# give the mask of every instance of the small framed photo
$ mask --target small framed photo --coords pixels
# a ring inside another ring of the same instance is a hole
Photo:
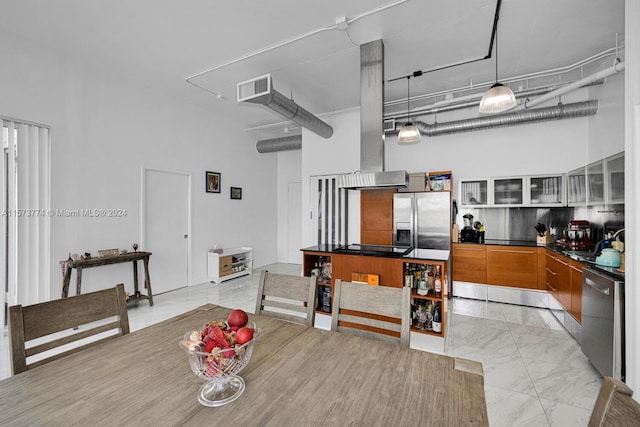
[[[206,171],[206,192],[211,193],[220,193],[221,185],[220,187],[221,174],[216,172]]]
[[[233,199],[238,199],[238,200],[242,199],[242,188],[236,187],[231,187],[230,192],[230,198]]]

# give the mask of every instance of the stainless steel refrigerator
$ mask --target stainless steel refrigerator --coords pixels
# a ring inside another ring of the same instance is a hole
[[[442,191],[435,192],[409,193],[394,193],[393,211],[394,231],[394,246],[409,246],[422,249],[433,249],[450,250],[452,218],[451,213],[451,193]]]

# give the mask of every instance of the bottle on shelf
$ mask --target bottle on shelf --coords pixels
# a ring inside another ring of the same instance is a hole
[[[413,274],[411,273],[409,263],[405,264],[405,268],[404,285],[411,288],[413,287]]]
[[[442,332],[442,317],[439,302],[436,301],[435,309],[434,310],[432,328],[433,326],[433,332],[440,333]]]
[[[426,330],[431,331],[433,330],[433,320],[434,308],[433,303],[431,300],[427,300],[426,310],[427,314]]]
[[[440,297],[442,289],[441,265],[436,265],[436,269],[434,281],[434,287],[435,293],[437,297]]]
[[[427,284],[428,290],[430,290],[434,289],[434,285],[435,279],[432,265],[428,265],[428,268],[426,265],[425,267],[427,270]]]
[[[422,269],[418,271],[419,275],[419,283],[418,287],[417,292],[420,295],[425,296],[427,295],[429,290],[427,273],[423,266],[422,265]]]

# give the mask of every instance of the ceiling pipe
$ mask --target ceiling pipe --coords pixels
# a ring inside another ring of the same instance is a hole
[[[560,104],[556,106],[541,108],[533,110],[514,112],[492,116],[482,117],[448,122],[429,124],[419,121],[416,124],[422,134],[431,137],[500,127],[548,121],[590,116],[596,114],[598,107],[598,101],[591,100],[587,101],[568,104]],[[388,134],[397,134],[397,131],[392,131]]]
[[[244,82],[238,83],[238,102],[248,102],[263,105],[286,119],[290,120],[324,138],[329,138],[333,135],[333,131],[332,127],[299,105],[291,99],[276,91],[273,87],[271,76],[268,74]]]
[[[602,70],[582,79],[569,84],[563,87],[531,100],[527,99],[524,103],[516,107],[516,111],[531,108],[578,89],[583,86],[587,85],[600,79],[604,79],[625,69],[625,63],[616,58],[616,62],[612,67]]]
[[[260,140],[256,142],[256,148],[259,153],[267,153],[291,150],[298,150],[302,148],[302,135],[295,135],[293,136],[283,137],[270,139]]]

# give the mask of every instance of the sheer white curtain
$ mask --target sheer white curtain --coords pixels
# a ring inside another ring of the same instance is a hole
[[[21,304],[25,305],[50,300],[49,259],[50,217],[52,213],[50,209],[50,129],[43,125],[2,117],[4,158],[2,165],[3,210],[2,214],[2,241],[6,242],[2,247],[2,279],[4,288],[2,310],[8,305]]]

